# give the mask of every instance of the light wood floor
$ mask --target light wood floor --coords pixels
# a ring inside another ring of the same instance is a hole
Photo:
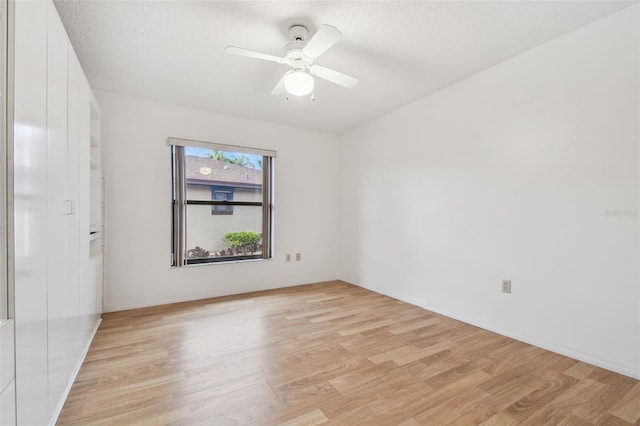
[[[322,424],[353,425],[483,424],[490,425],[530,424],[559,425],[601,424],[614,425],[640,424],[640,382],[632,379],[426,311],[422,309],[342,282],[334,282],[106,314],[59,419],[59,425],[165,425],[303,425]]]

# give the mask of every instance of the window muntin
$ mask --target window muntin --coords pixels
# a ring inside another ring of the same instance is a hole
[[[267,151],[262,155],[254,149],[215,145],[215,149],[200,143],[193,147],[179,139],[180,145],[172,144],[173,164],[173,199],[172,266],[255,259],[266,259],[272,257],[272,177],[275,152]]]

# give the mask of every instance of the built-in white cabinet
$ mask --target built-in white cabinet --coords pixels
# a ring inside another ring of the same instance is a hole
[[[15,417],[16,413],[15,400],[15,382],[14,378],[15,374],[14,369],[15,362],[14,351],[14,321],[10,319],[0,321],[0,425],[5,426],[16,425]]]
[[[102,179],[100,163],[100,125],[99,108],[52,1],[15,2],[14,120],[13,165],[14,172],[15,320],[16,367],[15,394],[6,396],[15,400],[18,424],[43,425],[53,423],[57,417],[97,326],[102,308],[102,249],[104,229],[102,223]],[[0,394],[0,416],[4,425],[5,401]]]
[[[11,317],[14,309],[9,309],[10,302],[8,282],[7,220],[8,216],[7,178],[8,176],[6,155],[8,135],[7,99],[8,53],[8,4],[6,0],[0,0],[0,425],[12,426],[16,424],[15,390],[15,323]]]
[[[9,384],[3,391],[0,395],[0,424],[4,426],[9,426],[16,425],[16,405],[15,386],[15,382],[13,379]]]

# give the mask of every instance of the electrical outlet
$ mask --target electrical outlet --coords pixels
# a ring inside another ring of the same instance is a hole
[[[286,262],[290,262],[291,260],[291,254],[287,253],[285,256]]]
[[[505,293],[511,293],[511,280],[502,279],[502,292]]]
[[[296,261],[301,261],[301,253],[296,253]]]

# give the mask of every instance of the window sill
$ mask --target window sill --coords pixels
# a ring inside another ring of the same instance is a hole
[[[187,267],[195,267],[217,265],[233,264],[242,263],[248,263],[269,261],[273,261],[274,257],[266,259],[258,258],[260,259],[243,259],[223,261],[213,262],[209,262],[195,263],[179,266],[171,266],[170,269],[179,269]]]

